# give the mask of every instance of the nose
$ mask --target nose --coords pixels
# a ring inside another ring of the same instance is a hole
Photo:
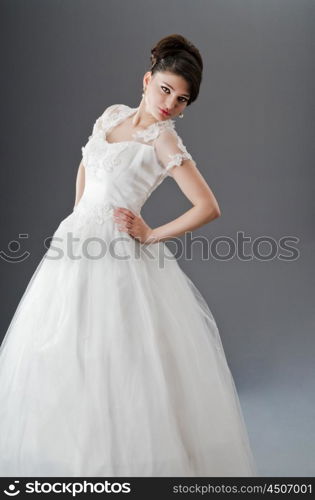
[[[166,105],[165,109],[169,112],[171,113],[175,108],[176,104],[176,97],[171,97],[166,101]]]

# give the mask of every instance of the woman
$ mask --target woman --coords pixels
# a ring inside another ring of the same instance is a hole
[[[218,203],[176,131],[174,121],[198,97],[203,65],[199,50],[181,35],[171,35],[159,41],[151,52],[152,67],[143,77],[144,92],[139,106],[110,105],[96,121],[87,144],[82,148],[83,158],[78,170],[74,211],[57,227],[51,246],[38,265],[20,302],[1,346],[0,367],[0,468],[2,476],[254,476],[256,470],[236,390],[225,356],[215,320],[201,294],[182,270],[163,241],[199,227],[221,215]],[[194,206],[178,218],[157,228],[151,228],[139,213],[152,192],[167,176],[171,175]]]

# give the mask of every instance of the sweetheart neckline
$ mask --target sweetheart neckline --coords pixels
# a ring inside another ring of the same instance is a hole
[[[107,134],[121,124],[122,122],[135,114],[140,107],[133,108],[126,105],[127,110],[126,115],[117,121],[113,126],[109,126],[103,133],[102,138],[105,143],[109,145],[122,144],[129,144],[138,143],[142,145],[146,146],[154,150],[154,144],[148,144],[140,141],[134,140],[130,140],[110,142],[107,139]],[[170,119],[154,122],[147,126],[143,131],[146,131],[155,126],[160,126],[156,124],[168,122],[175,122],[171,118]],[[135,135],[139,134],[143,130],[139,130],[133,133]]]
[[[112,145],[129,144],[139,144],[150,148],[154,148],[154,146],[140,141],[132,140],[109,142],[106,138],[102,137],[99,138],[106,144],[112,146]]]

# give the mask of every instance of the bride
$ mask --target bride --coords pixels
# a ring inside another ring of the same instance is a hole
[[[6,476],[256,476],[257,472],[237,392],[225,355],[216,323],[208,306],[197,288],[180,267],[164,241],[193,230],[220,216],[218,203],[176,130],[174,118],[186,116],[186,109],[197,99],[204,65],[198,49],[183,36],[174,34],[161,39],[151,50],[151,68],[143,77],[143,96],[138,108],[116,103],[107,107],[96,120],[82,154],[76,182],[76,197],[73,211],[58,225],[50,247],[40,261],[19,303],[0,348],[0,475]],[[175,219],[158,227],[152,227],[141,217],[141,207],[167,176],[171,176],[192,204],[191,208]]]

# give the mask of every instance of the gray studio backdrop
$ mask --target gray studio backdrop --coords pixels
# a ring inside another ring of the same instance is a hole
[[[221,218],[193,232],[193,237],[205,237],[213,249],[208,259],[203,257],[201,242],[194,244],[192,258],[179,257],[177,261],[203,294],[216,319],[229,364],[239,393],[260,476],[315,476],[314,374],[314,76],[315,2],[310,0],[165,0],[158,1],[80,0],[1,0],[1,160],[1,251],[2,293],[1,338],[6,329],[29,280],[45,250],[43,242],[72,210],[75,196],[75,178],[81,158],[81,148],[86,142],[95,120],[109,104],[123,103],[136,107],[141,99],[143,74],[149,69],[150,48],[163,36],[180,32],[198,46],[204,59],[204,77],[199,98],[177,122],[177,130],[218,200],[222,213]],[[152,227],[166,223],[191,207],[174,180],[169,177],[153,194],[141,212]],[[7,258],[16,257],[30,251],[29,258],[13,264]],[[282,247],[283,238],[289,238],[293,252]],[[241,237],[246,239],[242,258]],[[21,233],[30,235],[28,239],[19,238]]]

